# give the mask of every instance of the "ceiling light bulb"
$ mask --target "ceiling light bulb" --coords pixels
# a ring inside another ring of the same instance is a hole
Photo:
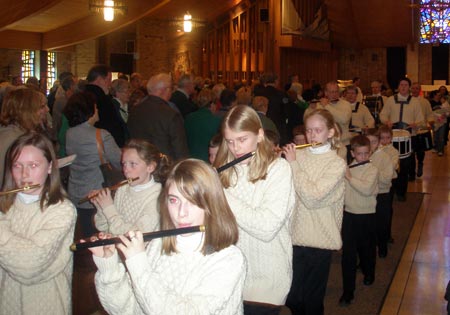
[[[184,15],[184,19],[183,26],[184,32],[191,32],[192,30],[192,17],[188,12]]]
[[[113,21],[114,19],[114,1],[110,0],[105,0],[104,3],[104,20],[107,21]]]

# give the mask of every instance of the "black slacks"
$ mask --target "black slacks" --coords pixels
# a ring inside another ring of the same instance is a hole
[[[342,268],[343,284],[343,293],[349,295],[354,293],[356,277],[357,255],[359,255],[360,261],[360,266],[363,273],[366,276],[374,278],[375,276],[376,250],[376,228],[375,213],[369,214],[355,214],[344,211],[342,230],[343,247],[341,264]]]
[[[387,253],[387,243],[389,239],[390,235],[390,228],[392,208],[391,197],[390,193],[382,193],[377,195],[376,216],[376,226],[377,244],[379,252]]]
[[[291,310],[294,315],[300,314],[303,315],[320,315],[324,314],[324,307],[323,303],[326,290],[331,262],[332,250],[323,249],[299,246],[294,246],[293,251],[293,280],[286,304]]]

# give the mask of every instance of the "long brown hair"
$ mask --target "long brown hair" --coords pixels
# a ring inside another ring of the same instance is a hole
[[[254,109],[246,105],[239,105],[230,109],[222,122],[221,128],[222,136],[227,128],[237,132],[248,131],[257,135],[263,127],[258,115]],[[269,166],[277,157],[273,149],[273,146],[267,138],[263,137],[262,141],[258,143],[255,156],[251,160],[249,163],[249,176],[248,180],[253,183],[266,178],[267,173]],[[216,168],[232,161],[235,158],[229,150],[225,139],[222,139],[214,165]],[[220,173],[220,178],[224,187],[227,188],[231,186],[231,177],[236,171],[234,167],[232,167]]]
[[[2,190],[6,191],[18,188],[12,175],[12,167],[20,155],[25,146],[32,146],[41,150],[44,156],[51,165],[51,171],[46,180],[40,195],[40,207],[43,212],[48,206],[61,202],[66,198],[66,194],[62,187],[60,180],[60,176],[56,156],[52,144],[49,139],[42,134],[34,132],[30,132],[19,137],[11,146],[8,151],[6,156],[5,175]],[[17,194],[11,194],[0,197],[0,207],[5,214],[8,211],[14,202]]]
[[[161,225],[161,230],[172,229],[175,227],[170,217],[167,204],[170,185],[175,184],[180,193],[189,201],[205,211],[205,218],[204,225],[206,225],[205,240],[201,251],[205,255],[221,250],[236,243],[238,239],[238,228],[236,220],[231,210],[227,201],[220,181],[216,171],[204,161],[193,159],[188,159],[179,162],[173,167],[168,176],[167,180],[159,198]],[[162,252],[166,254],[176,252],[176,237],[168,237],[163,239],[163,243]]]
[[[19,88],[9,92],[4,100],[1,110],[0,121],[0,125],[9,125],[14,124],[28,131],[35,130],[40,127],[41,119],[38,113],[41,107],[41,100],[39,92],[29,88]]]

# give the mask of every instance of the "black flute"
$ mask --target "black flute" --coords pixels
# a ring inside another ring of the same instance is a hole
[[[371,162],[372,161],[368,160],[366,161],[365,161],[351,165],[350,164],[349,168],[352,168],[364,165]]]
[[[194,226],[174,229],[164,230],[152,232],[144,233],[143,236],[144,241],[148,241],[157,238],[172,236],[183,234],[198,232],[203,232],[207,229],[203,224],[198,226]],[[99,240],[92,242],[78,243],[74,243],[70,246],[70,250],[73,251],[94,247],[109,245],[117,243],[121,243],[121,239],[117,237],[116,238],[112,238]]]
[[[226,164],[222,166],[217,168],[217,172],[219,173],[249,158],[256,154],[256,152],[250,152],[246,154]]]

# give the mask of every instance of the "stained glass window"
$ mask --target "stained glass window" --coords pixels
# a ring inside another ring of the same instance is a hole
[[[22,79],[23,82],[26,82],[28,78],[35,76],[34,74],[35,68],[35,52],[31,50],[23,50],[22,53],[22,67],[21,71]]]
[[[56,53],[54,52],[50,52],[50,50],[47,54],[47,92],[51,89],[56,79],[56,71],[57,73],[56,64]]]
[[[421,26],[420,29],[420,43],[450,43],[450,0],[421,0],[420,9]]]

